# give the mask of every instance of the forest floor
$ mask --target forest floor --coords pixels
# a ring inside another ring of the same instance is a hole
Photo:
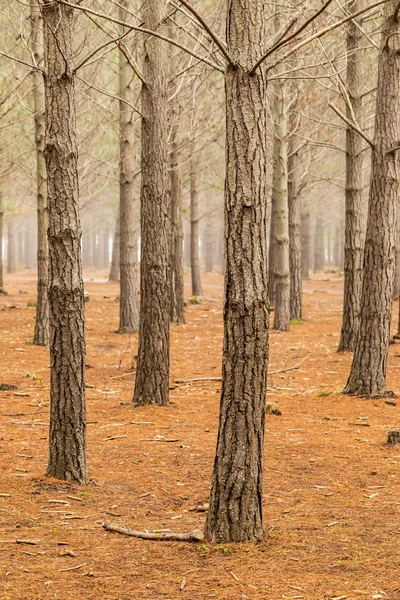
[[[340,329],[343,279],[337,273],[325,273],[304,284],[304,322],[293,324],[289,333],[271,331],[270,366],[271,371],[299,367],[269,376],[268,398],[279,405],[283,416],[268,415],[265,447],[264,517],[265,535],[264,542],[213,546],[209,544],[147,541],[103,531],[102,523],[108,521],[141,530],[190,531],[203,528],[205,515],[189,510],[208,501],[218,423],[220,381],[178,382],[174,380],[214,377],[221,375],[223,278],[218,273],[204,276],[204,298],[200,304],[186,306],[186,325],[172,327],[171,407],[132,408],[133,376],[130,370],[137,350],[137,335],[115,335],[118,322],[118,287],[87,273],[87,358],[88,460],[91,482],[85,488],[46,478],[49,379],[48,350],[31,346],[34,324],[35,280],[27,270],[5,279],[9,295],[0,299],[0,382],[18,385],[18,391],[0,391],[0,600],[131,600],[148,599],[187,600],[269,599],[400,599],[400,511],[399,482],[400,448],[385,446],[387,428],[399,425],[400,399],[394,407],[392,399],[366,400],[342,395],[352,357],[336,353]],[[389,351],[388,388],[400,394],[400,349],[394,344]],[[15,544],[16,540],[37,540],[37,545]],[[392,327],[397,331],[397,314]]]

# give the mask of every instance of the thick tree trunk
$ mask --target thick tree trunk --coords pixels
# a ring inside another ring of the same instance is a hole
[[[170,308],[171,296],[170,255],[170,206],[167,180],[167,95],[165,47],[159,39],[149,37],[145,43],[144,76],[147,83],[143,85],[142,94],[141,226],[141,302],[138,357],[134,401],[139,404],[150,404],[167,405],[169,393]],[[160,0],[145,0],[142,6],[144,26],[149,29],[162,31],[160,24],[164,17],[164,3]]]
[[[324,223],[322,217],[317,217],[315,223],[314,249],[314,273],[319,273],[317,272],[323,271],[325,264],[325,259],[324,236]]]
[[[199,297],[203,295],[202,289],[200,269],[199,235],[199,221],[200,217],[199,202],[197,186],[197,176],[198,158],[194,150],[194,146],[193,144],[190,165],[190,193],[191,215],[191,232],[190,236],[191,250],[191,270],[192,296]]]
[[[15,236],[15,224],[13,220],[9,220],[7,227],[7,235],[8,239],[7,248],[7,273],[11,274],[16,272],[16,259]]]
[[[225,79],[226,95],[226,175],[225,198],[226,253],[223,368],[219,430],[205,534],[208,540],[220,542],[240,542],[262,538],[262,475],[268,346],[268,324],[266,214],[266,84],[262,69],[252,76],[248,73],[264,47],[265,3],[248,2],[244,11],[241,0],[227,0],[227,46],[237,68],[227,67]]]
[[[184,288],[183,265],[183,233],[182,210],[182,186],[179,163],[178,141],[177,137],[179,125],[179,112],[173,107],[171,111],[171,147],[169,155],[170,161],[170,191],[171,213],[171,321],[175,323],[185,323],[184,310]]]
[[[389,0],[384,6],[384,18],[382,29],[381,51],[378,62],[378,79],[375,124],[374,146],[372,150],[371,178],[367,230],[364,254],[364,274],[361,301],[360,321],[351,370],[345,393],[369,396],[380,396],[386,394],[386,376],[390,331],[395,260],[396,214],[399,191],[399,166],[400,114],[398,108],[398,100],[400,92],[400,34],[397,0]]]
[[[124,53],[119,51],[119,94],[121,99],[119,104],[120,128],[120,314],[119,333],[131,333],[139,330],[139,316],[137,270],[137,237],[134,207],[134,178],[135,162],[134,145],[135,135],[134,114],[130,106],[133,96],[132,87],[135,75]],[[129,20],[129,14],[127,10],[130,4],[129,0],[121,0],[119,11],[119,18],[123,21]],[[126,30],[122,26],[121,33]]]
[[[293,137],[289,146],[288,167],[288,196],[289,218],[290,258],[290,319],[302,320],[302,254],[301,231],[301,200],[299,190],[299,177],[300,173],[299,166],[299,154],[295,147],[296,142]]]
[[[73,43],[73,25],[74,17],[72,8],[46,0],[43,6],[46,84],[45,88],[46,120],[46,164],[48,176],[49,246],[50,267],[49,276],[51,398],[50,415],[49,456],[47,475],[57,478],[83,483],[87,482],[86,447],[85,370],[84,293],[81,264],[81,231],[78,208],[79,197],[77,163],[75,89],[72,59],[74,54]]]
[[[301,258],[302,262],[301,266],[302,274],[302,280],[309,280],[310,262],[310,215],[308,212],[301,214]]]
[[[363,227],[363,147],[364,143],[360,135],[349,126],[346,131],[346,148],[345,235],[344,262],[344,292],[343,315],[340,341],[338,351],[342,352],[353,351],[355,343],[359,321],[363,271],[363,246],[364,242]],[[347,107],[347,115],[349,119],[354,118],[361,124],[362,113],[363,74],[361,56],[361,48],[364,44],[364,36],[356,21],[350,21],[347,30],[347,89],[352,107]],[[349,12],[354,12],[360,9],[362,0],[349,0],[348,5]]]
[[[112,257],[110,270],[109,277],[109,281],[116,282],[119,280],[120,260],[120,216],[118,213],[116,220],[112,252]]]

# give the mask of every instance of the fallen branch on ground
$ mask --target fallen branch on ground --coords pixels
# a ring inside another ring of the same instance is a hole
[[[174,541],[184,541],[195,542],[203,540],[204,536],[202,532],[197,530],[189,533],[175,533],[165,532],[157,533],[143,532],[132,530],[132,529],[117,525],[113,525],[109,523],[103,523],[102,526],[105,530],[128,536],[151,540]]]

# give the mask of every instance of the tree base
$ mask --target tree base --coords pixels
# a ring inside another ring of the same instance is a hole
[[[400,429],[393,429],[389,431],[388,430],[387,440],[386,444],[391,445],[400,444]]]

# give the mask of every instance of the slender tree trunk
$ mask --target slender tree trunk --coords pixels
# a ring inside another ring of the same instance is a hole
[[[49,346],[49,301],[48,294],[49,272],[49,248],[47,238],[47,231],[49,223],[47,208],[46,162],[44,154],[45,142],[45,115],[44,84],[42,74],[38,71],[32,70],[33,93],[33,103],[35,115],[36,178],[37,196],[37,233],[38,237],[37,258],[37,295],[35,329],[33,337],[33,343],[38,346]],[[31,42],[32,51],[37,65],[43,68],[43,20],[37,0],[30,0]]]
[[[213,272],[214,264],[214,249],[215,231],[214,220],[212,214],[206,219],[205,242],[205,272],[209,273]]]
[[[33,267],[33,252],[32,254],[33,246],[33,233],[28,224],[28,229],[25,229],[24,236],[25,240],[24,241],[24,262],[25,268],[30,269]]]
[[[227,48],[237,68],[227,67],[225,79],[226,99],[226,174],[225,201],[226,253],[223,368],[219,430],[205,534],[208,540],[220,542],[240,542],[262,538],[262,494],[264,429],[268,351],[268,323],[266,215],[266,83],[262,68],[251,77],[250,70],[265,45],[264,33],[266,4],[262,2],[248,2],[244,11],[241,0],[227,0]]]
[[[134,401],[139,404],[150,404],[167,405],[169,393],[170,308],[171,296],[170,255],[170,205],[167,181],[167,92],[165,47],[159,39],[149,37],[145,43],[144,76],[146,82],[143,86],[142,96],[141,226],[141,302],[138,357]],[[161,32],[160,24],[164,17],[164,3],[160,0],[145,0],[142,6],[144,27]]]
[[[179,163],[178,141],[177,137],[179,126],[179,112],[172,106],[171,115],[171,147],[169,155],[170,161],[170,191],[171,213],[171,321],[177,323],[185,323],[184,310],[184,288],[183,265],[183,233],[182,210],[182,186]]]
[[[50,267],[49,278],[51,399],[50,414],[49,459],[47,476],[83,483],[87,482],[86,451],[85,362],[86,351],[84,327],[84,292],[81,263],[81,231],[78,208],[79,197],[77,163],[75,88],[73,65],[73,28],[74,16],[72,8],[49,0],[44,0],[43,7],[46,84],[45,89],[46,121],[46,164],[48,176],[49,246]]]
[[[323,221],[321,217],[317,217],[315,223],[314,251],[314,273],[318,272],[323,271],[325,265],[324,246],[324,225]]]
[[[390,333],[395,257],[396,217],[397,200],[400,192],[399,177],[399,158],[398,151],[400,136],[400,114],[398,108],[398,100],[400,92],[400,32],[397,0],[389,0],[384,6],[384,18],[382,28],[381,49],[378,62],[378,79],[375,124],[374,146],[372,152],[371,178],[367,230],[364,254],[364,275],[362,288],[360,322],[350,374],[345,393],[369,396],[380,396],[386,394],[386,374]]]
[[[185,269],[191,267],[191,249],[190,228],[191,226],[189,221],[186,218],[184,221],[184,254],[183,252],[184,263]]]
[[[119,280],[120,260],[120,215],[118,214],[116,221],[114,237],[113,241],[112,258],[109,276],[109,281],[117,282]]]
[[[191,270],[192,292],[192,296],[201,297],[203,294],[201,282],[200,265],[199,240],[199,221],[200,217],[198,192],[197,187],[197,176],[198,158],[194,151],[194,145],[193,143],[190,165],[190,191],[191,213],[191,233],[190,237],[191,247]]]
[[[309,280],[310,262],[310,215],[309,212],[301,214],[301,242],[302,272],[302,280]]]
[[[290,258],[290,319],[302,320],[302,254],[301,231],[301,200],[299,190],[299,155],[298,151],[295,147],[296,141],[292,138],[289,146],[288,167],[288,195],[289,217]]]
[[[8,235],[7,254],[7,273],[11,274],[16,272],[16,263],[15,240],[15,225],[13,220],[8,221],[7,237]]]
[[[3,272],[4,274],[3,263],[3,237],[4,233],[3,229],[3,195],[1,191],[0,193],[0,293],[4,293],[4,279]]]
[[[137,285],[137,237],[134,207],[134,178],[135,164],[134,145],[135,135],[134,114],[130,106],[133,96],[133,84],[135,75],[124,53],[119,51],[119,94],[121,99],[119,104],[120,116],[120,314],[119,333],[131,333],[139,330],[139,311]],[[129,20],[129,0],[121,0],[119,11],[119,18],[123,21]],[[125,28],[121,27],[121,33],[125,32]]]
[[[103,260],[104,268],[108,268],[110,263],[109,256],[109,228],[110,227],[106,226],[103,229]]]
[[[344,262],[344,292],[343,315],[340,341],[338,351],[343,352],[354,350],[360,314],[360,307],[363,273],[363,246],[364,242],[363,225],[363,141],[360,135],[349,126],[346,131],[346,148],[345,235]],[[361,49],[364,44],[364,36],[355,19],[349,22],[347,30],[347,89],[351,103],[352,111],[347,106],[347,115],[349,119],[354,118],[361,124],[362,115],[362,107],[363,79],[361,55]],[[362,0],[348,0],[348,11],[354,12],[360,9]]]

